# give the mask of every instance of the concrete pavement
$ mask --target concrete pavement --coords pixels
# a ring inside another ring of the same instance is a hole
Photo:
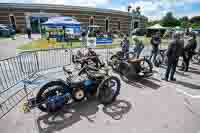
[[[62,112],[52,115],[45,114],[36,109],[30,113],[24,114],[19,111],[19,106],[10,112],[7,116],[0,120],[0,131],[3,133],[31,133],[35,132],[44,133],[63,133],[70,132],[77,133],[81,132],[94,133],[111,133],[109,132],[118,133],[190,133],[198,133],[200,130],[200,82],[199,65],[192,64],[192,71],[187,73],[178,72],[176,76],[178,82],[166,82],[159,79],[165,70],[162,68],[155,68],[155,73],[153,77],[128,84],[122,82],[121,92],[115,103],[107,107],[105,107],[92,100],[68,107]],[[63,72],[59,72],[57,73],[49,73],[45,74],[46,78],[48,77],[49,80],[57,78],[64,78]],[[198,73],[193,72],[194,70]]]

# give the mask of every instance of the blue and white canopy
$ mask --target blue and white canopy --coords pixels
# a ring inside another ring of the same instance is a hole
[[[48,19],[49,20],[45,22],[42,24],[50,27],[62,26],[71,27],[80,27],[80,22],[79,22],[75,19],[74,18],[65,16],[66,17],[52,17]]]

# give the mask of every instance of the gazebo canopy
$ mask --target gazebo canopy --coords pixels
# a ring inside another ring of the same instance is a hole
[[[47,20],[49,21],[44,22],[43,25],[52,27],[56,26],[54,27],[59,26],[74,27],[80,27],[80,22],[79,22],[75,19],[71,17],[65,17],[67,16],[63,17],[52,17]]]
[[[159,30],[166,29],[168,28],[161,26],[160,24],[156,24],[146,29],[152,29]]]

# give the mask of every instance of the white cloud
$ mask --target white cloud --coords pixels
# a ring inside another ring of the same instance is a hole
[[[101,5],[108,4],[112,1],[108,0],[33,0],[32,3],[36,3],[51,4],[61,4],[70,5],[79,6],[83,6],[96,7],[97,5]]]
[[[121,11],[127,12],[127,7],[126,6],[122,6],[120,7],[110,7],[109,9]]]

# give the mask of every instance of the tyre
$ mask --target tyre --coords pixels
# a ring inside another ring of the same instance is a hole
[[[117,55],[113,55],[110,59],[111,59],[110,66],[111,66],[113,70],[117,72],[118,70],[119,61],[119,57]]]
[[[62,108],[61,106],[56,109],[57,110],[52,110],[50,111],[47,104],[49,96],[50,97],[64,95],[65,92],[66,94],[65,90],[64,92],[65,84],[59,81],[54,81],[50,82],[43,86],[39,91],[36,96],[36,102],[38,105],[38,107],[41,111],[46,112],[54,112],[61,109]]]
[[[154,66],[159,67],[161,66],[164,61],[165,60],[161,57],[163,56],[158,55],[156,58],[156,60],[154,62]]]
[[[144,61],[142,61],[140,65],[143,73],[145,74],[143,75],[145,75],[149,74],[153,72],[153,66],[152,62],[148,59],[145,58]]]
[[[116,77],[112,76],[103,81],[102,85],[100,86],[99,97],[100,102],[105,105],[108,104],[113,103],[111,102],[115,101],[116,97],[119,95],[120,91],[121,84],[119,79]]]
[[[120,76],[123,81],[127,83],[128,83],[134,79],[136,79],[137,76],[135,75],[137,75],[136,72],[134,65],[128,64],[130,63],[122,62],[120,65],[119,69],[120,71]]]
[[[200,63],[200,55],[197,55],[197,54],[193,56],[192,61],[195,63]]]
[[[136,54],[133,52],[129,52],[129,59],[132,60],[130,59],[135,59],[136,58]]]

